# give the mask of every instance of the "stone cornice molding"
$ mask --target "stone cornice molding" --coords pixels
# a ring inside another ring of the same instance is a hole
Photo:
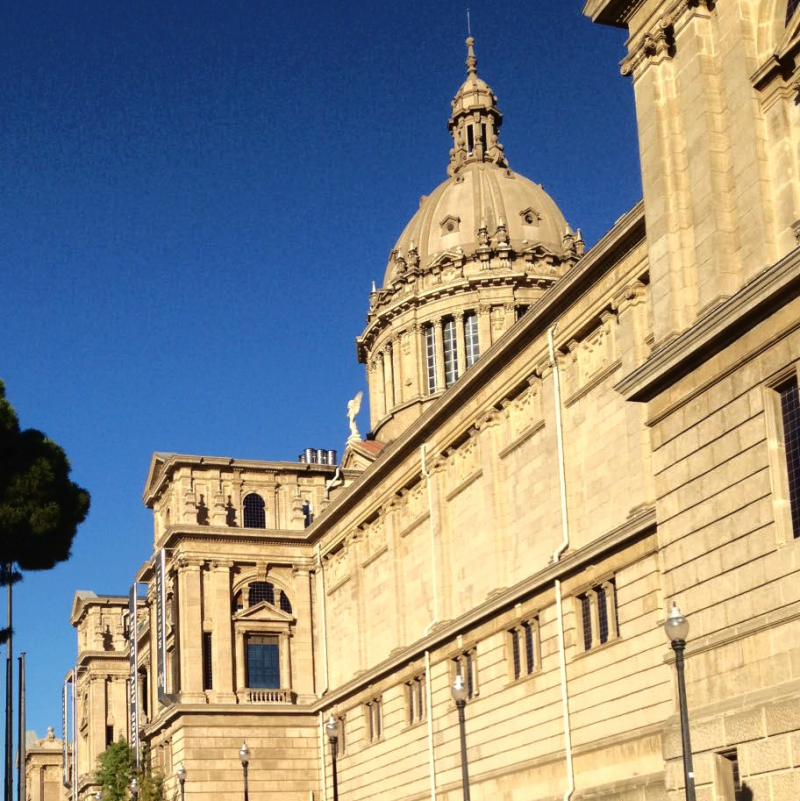
[[[768,317],[777,308],[800,294],[800,248],[796,248],[780,261],[757,276],[730,298],[712,309],[689,329],[675,339],[655,350],[645,363],[621,380],[614,388],[629,401],[649,401],[684,376],[741,337],[743,333]]]
[[[667,11],[644,33],[636,37],[629,45],[629,55],[621,61],[620,71],[623,76],[633,75],[637,77],[648,63],[659,63],[666,58],[672,58],[674,54],[676,34],[685,26],[690,18],[699,13],[699,9],[705,9],[706,15],[714,9],[714,0],[673,0]]]

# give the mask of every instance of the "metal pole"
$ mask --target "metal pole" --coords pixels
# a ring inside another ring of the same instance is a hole
[[[686,696],[684,672],[684,660],[685,640],[675,639],[672,643],[673,650],[675,651],[679,701],[679,706],[681,729],[686,801],[695,801],[695,794],[694,777],[688,715],[688,708]]]
[[[19,659],[19,675],[18,679],[19,689],[19,695],[18,704],[19,712],[18,745],[19,758],[18,763],[18,801],[26,801],[26,697],[25,674],[25,652],[21,652]]]
[[[13,801],[13,663],[12,601],[13,597],[12,591],[13,563],[9,563],[5,566],[7,585],[7,619],[8,635],[6,657],[5,735],[5,745],[4,754],[5,758],[4,795],[5,801]]]
[[[249,801],[248,784],[248,764],[243,762],[243,769],[244,791],[244,801]]]
[[[464,801],[470,801],[466,740],[465,723],[465,711],[466,701],[457,701],[456,703],[458,714],[460,734],[462,775],[463,795]]]
[[[185,801],[185,779],[181,779],[180,782],[180,789],[181,801]]]
[[[330,737],[332,760],[332,777],[333,797],[333,801],[338,801],[338,790],[337,767],[337,749],[338,737]]]

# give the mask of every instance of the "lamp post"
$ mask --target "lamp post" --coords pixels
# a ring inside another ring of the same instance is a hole
[[[239,757],[242,765],[243,775],[244,801],[249,801],[248,790],[248,766],[250,758],[250,752],[246,744],[244,741],[239,751]]]
[[[94,793],[94,797],[95,801],[102,801],[102,792],[99,790]]]
[[[337,759],[338,731],[338,723],[335,718],[331,715],[325,727],[330,741],[332,762],[332,775],[333,801],[338,801]]]
[[[674,602],[664,625],[665,630],[675,653],[679,702],[679,708],[681,729],[686,801],[695,801],[694,777],[684,674],[684,654],[689,628],[689,624],[687,620],[681,613]]]
[[[129,787],[133,800],[133,801],[137,801],[140,788],[139,783],[136,777],[133,777],[130,782]]]
[[[470,801],[469,792],[469,785],[466,740],[465,725],[465,708],[467,699],[468,691],[460,674],[457,674],[454,682],[451,688],[452,696],[457,706],[460,734],[462,778],[463,794],[464,801]]]
[[[177,770],[176,775],[179,783],[180,791],[181,801],[185,801],[185,784],[187,773],[183,763],[181,762]]]

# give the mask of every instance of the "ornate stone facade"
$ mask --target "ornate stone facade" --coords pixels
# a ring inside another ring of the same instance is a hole
[[[155,516],[154,557],[136,575],[149,588],[136,634],[142,736],[173,794],[179,763],[188,769],[187,794],[197,801],[236,801],[241,795],[240,743],[249,745],[251,798],[331,799],[331,760],[324,724],[331,715],[339,721],[338,794],[346,800],[462,799],[457,713],[449,690],[457,672],[468,685],[467,737],[472,799],[682,799],[683,782],[673,656],[662,628],[668,601],[676,599],[691,619],[686,666],[698,799],[786,801],[800,797],[800,479],[786,459],[795,442],[788,416],[800,364],[800,132],[796,85],[800,18],[784,0],[588,0],[584,13],[601,23],[628,27],[630,52],[622,69],[634,82],[645,198],[588,251],[541,187],[512,172],[497,136],[502,120],[494,93],[478,75],[473,42],[468,41],[467,78],[452,104],[448,179],[423,202],[391,253],[383,286],[372,293],[358,352],[369,379],[371,432],[365,441],[349,443],[341,467],[155,454],[144,497]],[[82,596],[73,613],[79,636],[78,706],[90,742],[116,713],[112,663],[91,644],[102,635],[104,600]],[[78,798],[87,801],[95,788],[79,743]],[[128,655],[109,621],[112,652]],[[102,699],[91,677],[105,676]],[[476,195],[494,199],[476,212]]]

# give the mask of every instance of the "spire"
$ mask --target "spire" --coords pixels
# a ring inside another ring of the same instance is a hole
[[[478,75],[473,36],[466,38],[467,52],[467,77],[451,103],[452,115],[448,122],[448,127],[453,139],[453,147],[450,152],[449,176],[456,175],[465,165],[475,162],[489,162],[503,168],[508,167],[502,145],[498,142],[498,132],[502,122],[502,115],[496,105],[497,99],[489,86]]]

